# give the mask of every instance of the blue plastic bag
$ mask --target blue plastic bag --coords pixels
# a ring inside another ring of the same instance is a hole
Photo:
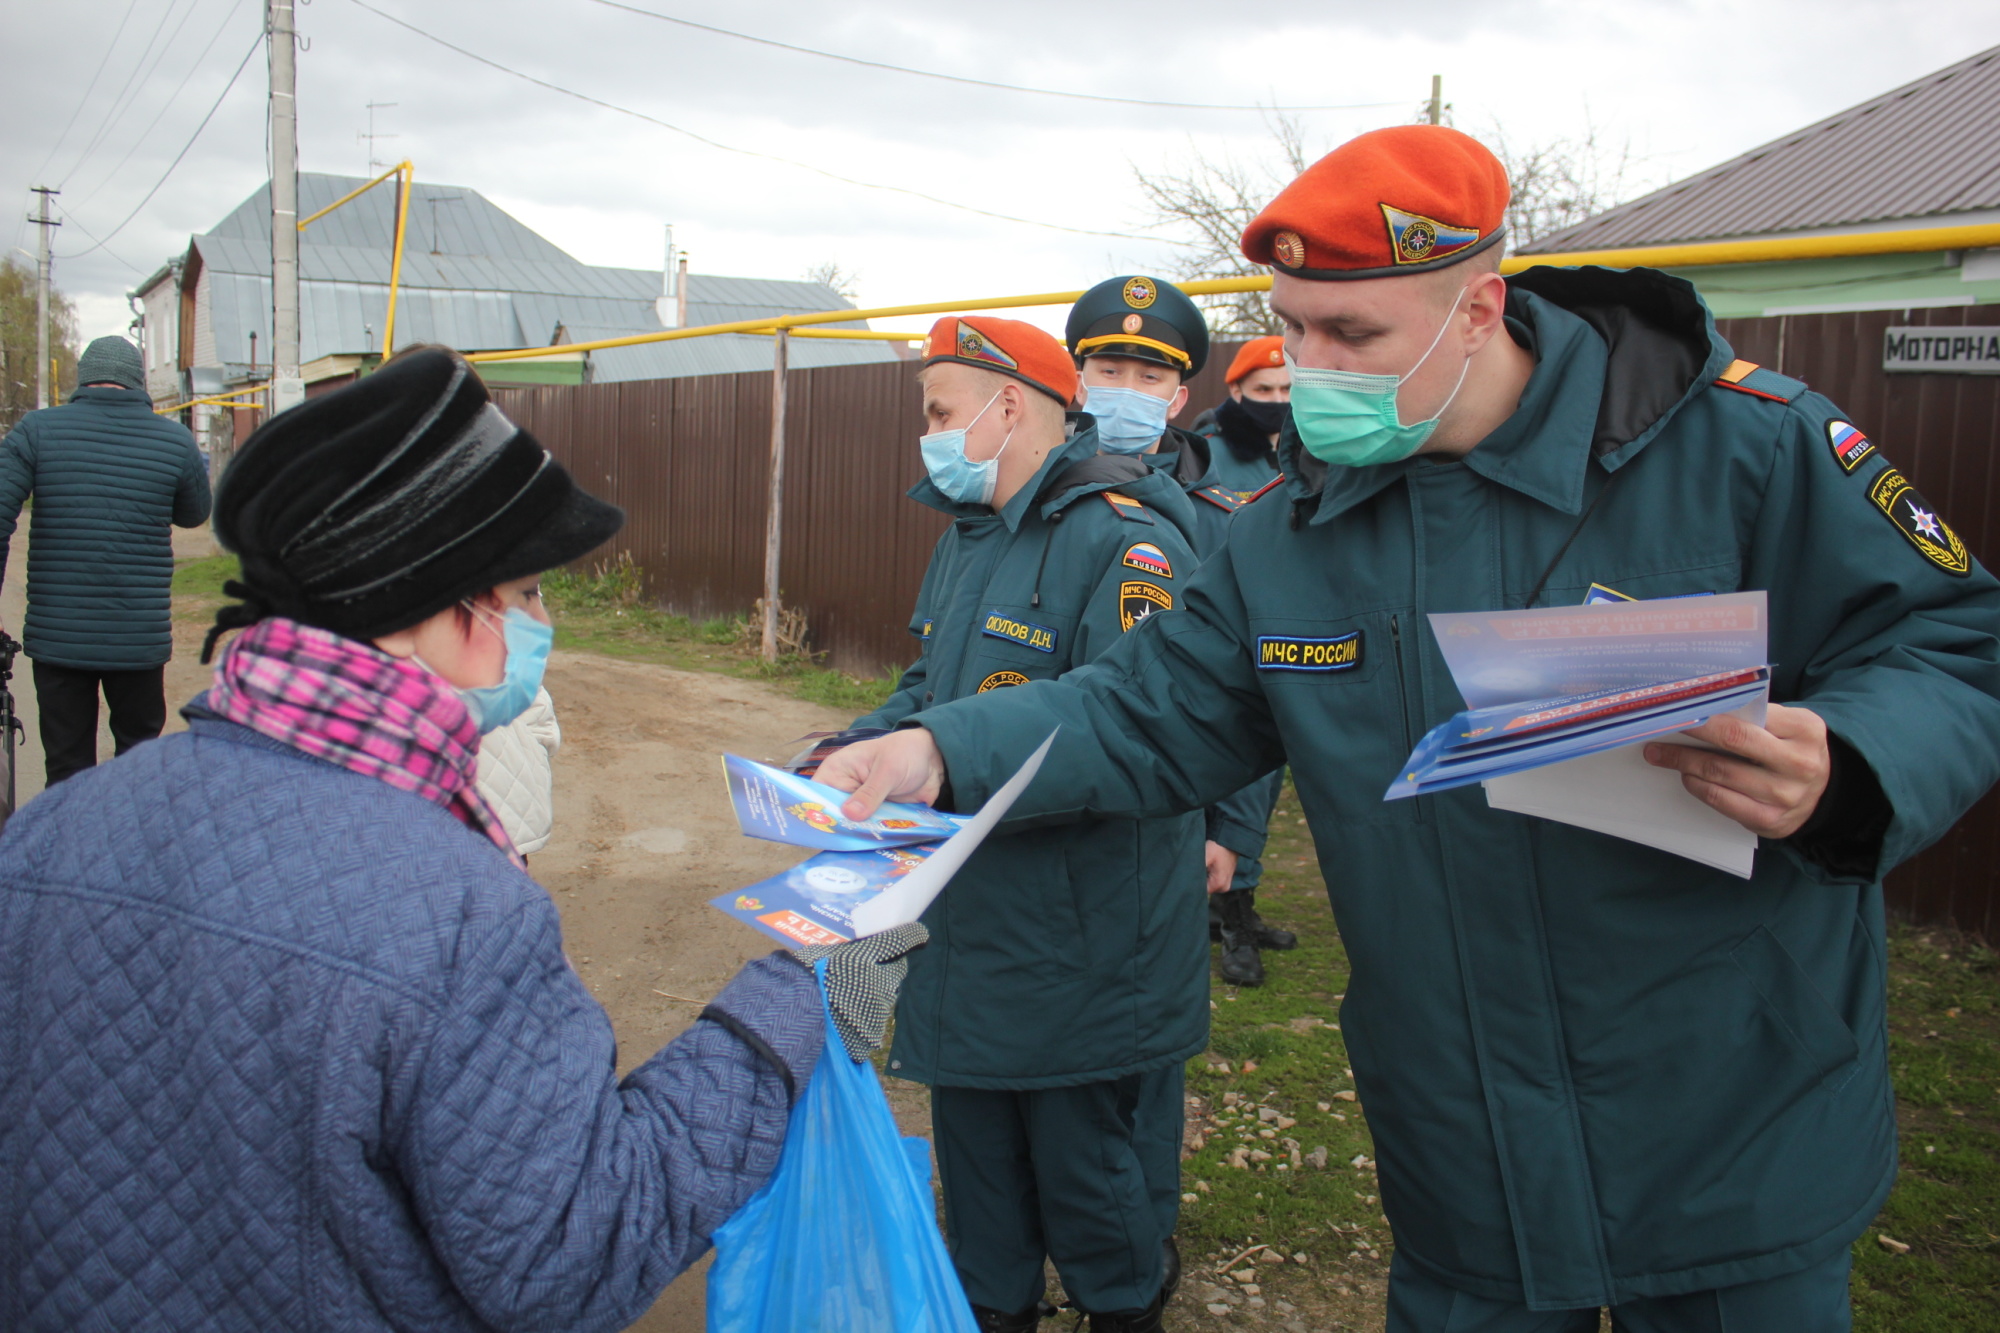
[[[930,1185],[929,1145],[924,1139],[901,1137],[873,1067],[847,1059],[828,1012],[825,1052],[790,1117],[780,1162],[766,1184],[713,1235],[717,1253],[706,1279],[708,1333],[976,1333],[976,1325],[939,1233]],[[824,961],[816,965],[824,1006]]]

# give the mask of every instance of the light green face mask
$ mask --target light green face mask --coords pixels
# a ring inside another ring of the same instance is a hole
[[[1287,353],[1285,359],[1291,378],[1291,412],[1302,446],[1316,458],[1331,465],[1358,467],[1397,461],[1411,456],[1424,444],[1462,386],[1471,362],[1468,356],[1450,395],[1431,418],[1407,425],[1400,421],[1397,398],[1400,385],[1414,375],[1437,347],[1457,310],[1457,298],[1429,347],[1411,370],[1402,376],[1299,367]]]

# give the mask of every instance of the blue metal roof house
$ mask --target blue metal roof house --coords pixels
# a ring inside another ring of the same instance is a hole
[[[600,267],[578,261],[472,189],[419,182],[411,189],[397,313],[396,343],[438,342],[468,351],[544,346],[659,331],[666,274],[661,271]],[[144,302],[149,386],[157,400],[254,381],[269,375],[271,304],[269,186],[257,190],[210,231],[193,237],[184,257],[163,267],[134,293]],[[381,350],[394,236],[395,190],[385,184],[309,225],[301,235],[301,363],[308,383],[347,377]],[[773,353],[770,338],[726,335],[487,366],[489,380],[501,383],[609,382],[769,369]],[[853,307],[832,289],[813,282],[724,277],[697,273],[686,276],[687,326]],[[894,360],[889,344],[853,340],[793,340],[791,363],[799,367]],[[299,177],[300,215],[307,216],[364,183],[362,178],[303,172]]]

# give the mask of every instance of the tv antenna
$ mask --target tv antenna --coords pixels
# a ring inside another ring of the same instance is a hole
[[[401,137],[397,134],[377,133],[375,126],[375,114],[378,109],[398,108],[398,103],[369,101],[366,105],[368,116],[368,130],[357,134],[357,140],[366,143],[368,148],[368,158],[367,173],[372,176],[390,165],[376,158],[376,141]]]

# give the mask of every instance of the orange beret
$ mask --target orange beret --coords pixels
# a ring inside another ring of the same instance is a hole
[[[1385,128],[1356,137],[1310,166],[1259,213],[1242,234],[1242,252],[1252,261],[1298,277],[1319,280],[1362,279],[1446,268],[1502,241],[1510,192],[1504,168],[1491,152],[1470,136],[1446,127],[1420,124]]]
[[[1241,347],[1232,361],[1225,376],[1225,382],[1234,385],[1254,371],[1284,366],[1283,337],[1273,335],[1256,338]]]
[[[1011,376],[1052,396],[1067,409],[1076,396],[1078,384],[1077,367],[1065,347],[1042,329],[1020,321],[985,316],[971,317],[947,316],[937,320],[919,352],[924,366],[948,360]]]

